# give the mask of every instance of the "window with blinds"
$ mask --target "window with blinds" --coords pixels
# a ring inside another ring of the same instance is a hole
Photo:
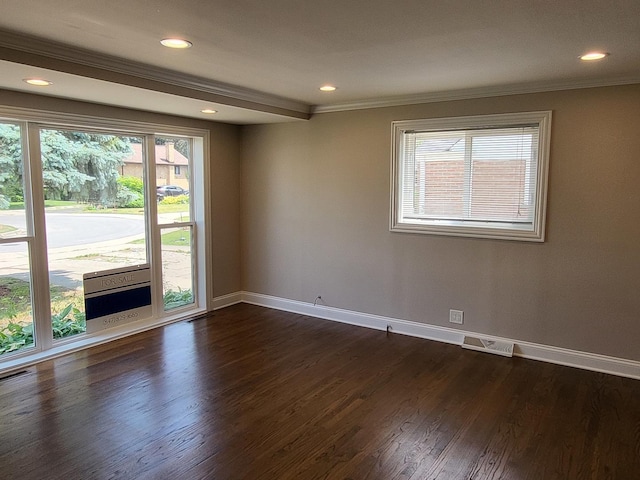
[[[544,241],[544,226],[551,112],[527,113],[393,122],[393,142],[391,231],[395,231],[536,241]]]

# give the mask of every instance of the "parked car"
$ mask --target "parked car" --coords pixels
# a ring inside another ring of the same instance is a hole
[[[166,185],[157,187],[157,198],[159,202],[164,198],[169,196],[189,195],[189,191],[182,188],[182,187],[174,185]]]

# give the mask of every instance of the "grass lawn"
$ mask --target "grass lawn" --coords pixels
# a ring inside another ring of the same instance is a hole
[[[187,246],[190,245],[190,231],[187,229],[180,229],[161,235],[161,241],[162,245],[183,245]]]
[[[85,213],[109,213],[141,215],[145,212],[143,208],[94,208],[87,204],[82,204],[72,201],[67,201],[45,200],[45,208],[60,207],[82,207]],[[160,214],[169,213],[185,213],[184,221],[188,221],[189,204],[164,204],[160,203],[157,207]],[[24,210],[24,202],[11,202],[9,209],[12,210]]]
[[[142,215],[144,212],[144,208],[103,208],[97,209],[88,207],[83,211],[86,213],[109,213]],[[162,214],[167,213],[185,213],[184,221],[188,221],[189,206],[186,204],[172,204],[166,205],[158,204],[158,213]]]
[[[20,317],[30,310],[30,286],[28,282],[10,277],[2,277],[0,280],[0,321],[7,318]]]
[[[31,323],[31,308],[30,287],[29,282],[11,277],[0,277],[0,329],[4,328],[10,319],[18,323]],[[82,293],[77,291],[68,289],[60,286],[52,285],[50,289],[52,311],[57,313],[63,309],[66,305],[71,304],[84,310]]]
[[[161,244],[167,246],[190,246],[190,233],[189,229],[179,229],[161,235]],[[143,239],[139,239],[128,243],[135,244],[142,244],[146,241]]]
[[[189,204],[168,204],[164,205],[162,203],[158,205],[158,213],[181,213],[179,212],[188,213],[189,211]]]
[[[57,207],[70,206],[76,206],[81,205],[74,201],[49,200],[45,200],[45,208]],[[11,202],[9,208],[11,210],[24,210],[25,206],[24,207],[24,202]]]

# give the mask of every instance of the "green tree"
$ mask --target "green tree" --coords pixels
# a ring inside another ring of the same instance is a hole
[[[21,201],[23,196],[22,179],[22,150],[20,129],[17,125],[0,123],[0,209],[8,209],[10,201]]]
[[[47,129],[42,129],[40,138],[43,179],[46,199],[83,201],[106,205],[115,205],[118,188],[119,167],[132,152],[128,138],[109,135]],[[13,124],[0,123],[0,208],[8,208],[10,201],[23,201],[22,145],[20,127]]]
[[[41,149],[43,165],[43,180],[45,188],[45,198],[50,199],[73,200],[109,205],[116,204],[118,169],[132,152],[128,139],[117,136],[79,132],[52,130],[41,130]]]

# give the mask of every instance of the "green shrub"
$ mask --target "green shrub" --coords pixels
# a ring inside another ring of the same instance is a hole
[[[144,207],[144,185],[141,178],[129,176],[126,176],[117,178],[117,183],[118,183],[116,203],[118,208],[140,208]]]
[[[86,331],[86,318],[84,313],[70,303],[59,313],[52,316],[52,320],[53,338],[62,338],[84,332]],[[71,313],[73,313],[72,318],[66,318]]]
[[[7,326],[0,332],[0,355],[6,353],[18,350],[26,346],[33,344],[33,325],[31,324],[24,325],[12,322],[9,322]]]
[[[60,313],[52,315],[52,320],[53,338],[58,339],[84,332],[86,331],[86,325],[85,314],[71,304],[68,304]],[[24,324],[9,322],[7,326],[0,332],[0,355],[6,353],[12,352],[33,344],[33,323]],[[68,318],[69,314],[73,315]]]
[[[117,178],[117,183],[122,186],[133,192],[143,195],[144,193],[144,185],[142,179],[137,177],[129,176],[126,176]]]
[[[137,196],[129,201],[124,205],[124,208],[143,208],[144,206],[144,198],[141,194],[136,194]]]
[[[144,206],[144,199],[143,195],[135,191],[131,190],[125,186],[119,184],[116,196],[116,206],[119,208],[140,208]]]
[[[56,314],[52,314],[52,322],[53,338],[56,339],[68,337],[86,331],[86,314],[77,308],[72,304],[68,304],[63,310]],[[10,321],[4,329],[0,330],[0,355],[18,350],[24,347],[30,346],[34,344],[33,327],[33,323],[28,323],[24,324]],[[193,303],[194,299],[191,289],[182,290],[179,287],[177,291],[169,289],[164,293],[164,305],[166,310],[168,310]]]
[[[188,204],[189,202],[189,196],[187,195],[180,195],[176,196],[168,196],[164,197],[160,204],[164,205],[181,204]]]
[[[178,292],[170,289],[166,291],[163,298],[164,302],[165,310],[169,310],[175,308],[192,303],[194,302],[192,290],[188,289],[184,290],[178,288]]]

